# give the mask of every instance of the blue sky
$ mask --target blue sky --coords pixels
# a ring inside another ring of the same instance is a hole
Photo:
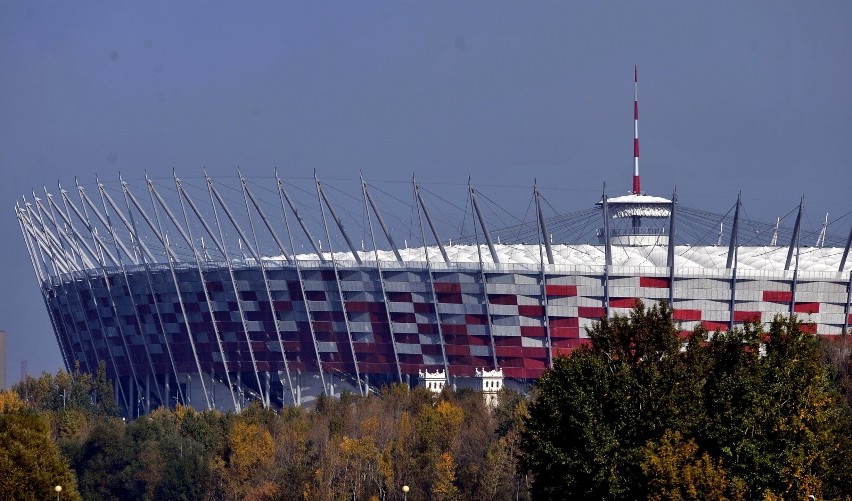
[[[749,217],[770,220],[789,212],[804,193],[809,230],[851,210],[849,162],[852,157],[852,5],[848,2],[155,2],[4,2],[0,4],[0,194],[7,208],[0,213],[0,282],[0,329],[7,331],[7,384],[18,380],[20,360],[28,360],[30,374],[59,369],[61,360],[13,212],[14,200],[45,185],[93,184],[96,173],[104,180],[170,176],[173,167],[184,177],[198,177],[205,167],[212,176],[270,176],[276,166],[285,178],[319,177],[344,184],[362,170],[368,180],[399,183],[398,193],[408,196],[412,171],[425,183],[455,191],[471,179],[511,208],[526,208],[533,179],[550,191],[550,200],[563,211],[583,209],[596,201],[604,181],[612,194],[630,190],[632,167],[632,69],[639,64],[643,190],[667,196],[676,184],[683,205],[727,211],[741,188]],[[846,235],[848,216],[832,231]]]

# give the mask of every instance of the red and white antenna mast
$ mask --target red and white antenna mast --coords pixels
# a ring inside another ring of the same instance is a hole
[[[639,165],[639,147],[638,124],[639,115],[638,108],[638,67],[634,64],[634,161],[633,184],[633,194],[637,195],[641,194],[640,186]]]

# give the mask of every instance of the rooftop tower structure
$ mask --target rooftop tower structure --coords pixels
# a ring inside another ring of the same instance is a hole
[[[634,94],[633,181],[631,194],[607,199],[606,207],[601,201],[597,204],[608,213],[603,216],[612,220],[606,229],[602,228],[598,231],[599,242],[617,246],[668,245],[669,238],[665,223],[671,215],[672,201],[661,197],[651,196],[642,193],[639,170],[638,97],[638,67],[634,65]],[[646,226],[642,225],[645,217]]]

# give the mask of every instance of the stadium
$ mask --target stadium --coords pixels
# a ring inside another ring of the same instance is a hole
[[[198,408],[239,409],[252,400],[272,408],[308,402],[319,394],[344,389],[363,394],[385,383],[477,385],[482,389],[534,382],[557,356],[587,342],[585,329],[603,317],[628,313],[637,302],[668,301],[682,329],[728,330],[753,320],[768,322],[777,314],[798,314],[816,335],[837,336],[849,329],[852,264],[847,260],[852,240],[849,213],[814,230],[803,230],[803,202],[771,224],[748,220],[739,197],[723,215],[681,206],[676,199],[647,195],[640,189],[638,136],[634,128],[633,187],[626,195],[609,197],[605,190],[584,209],[561,214],[536,187],[531,187],[527,214],[507,225],[499,204],[468,183],[460,200],[447,200],[445,185],[427,187],[412,180],[408,197],[386,192],[360,178],[349,192],[317,179],[238,178],[222,183],[208,177],[135,180],[108,185],[99,182],[24,199],[15,210],[66,368],[94,373],[102,362],[115,385],[117,400],[131,418],[162,405],[188,404]],[[455,220],[445,212],[456,207]]]

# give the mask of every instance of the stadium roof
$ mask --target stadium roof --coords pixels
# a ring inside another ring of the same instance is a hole
[[[675,249],[675,266],[679,268],[708,269],[725,269],[728,251],[728,246],[699,246],[677,245]],[[752,247],[738,247],[737,270],[784,271],[788,250],[787,246],[758,246]],[[667,246],[641,246],[627,247],[613,246],[613,266],[642,267],[667,267]],[[577,245],[557,244],[552,246],[555,265],[584,266],[603,266],[605,257],[603,245]],[[804,247],[800,250],[798,270],[802,271],[837,272],[844,249],[833,247]],[[501,264],[518,265],[540,265],[543,251],[538,244],[495,244]],[[488,247],[482,244],[477,252],[477,245],[458,245],[444,246],[451,263],[468,264],[493,263]],[[365,262],[378,260],[384,263],[396,261],[393,251],[359,251],[359,257]],[[405,263],[425,263],[424,247],[400,249],[400,255]],[[439,266],[445,263],[437,246],[428,246],[427,250],[430,262]],[[345,252],[336,252],[333,257],[340,262],[352,261],[352,254]],[[317,254],[301,254],[296,257],[301,261],[319,261]],[[324,253],[323,258],[331,261],[332,253]],[[852,260],[845,265],[847,270],[852,269]],[[283,261],[283,257],[267,259]]]

